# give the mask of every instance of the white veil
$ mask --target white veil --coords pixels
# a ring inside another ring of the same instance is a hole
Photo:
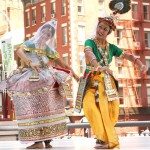
[[[55,51],[56,45],[55,40],[55,36],[57,25],[57,21],[54,19],[53,19],[49,21],[44,24],[40,27],[39,28],[33,37],[30,39],[28,40],[35,44],[36,49],[37,48],[39,48],[43,49],[43,47],[41,46],[39,46],[39,44],[42,39],[43,35],[47,34],[45,35],[50,36],[47,41],[46,40],[44,46],[46,46],[46,45],[53,51]],[[41,32],[46,28],[48,29],[47,32]]]

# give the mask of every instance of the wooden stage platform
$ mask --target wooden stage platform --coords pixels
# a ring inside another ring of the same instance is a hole
[[[95,147],[95,139],[91,138],[81,137],[67,137],[67,136],[61,139],[54,139],[51,144],[52,144],[53,148],[49,149],[52,150],[95,150],[94,145]],[[120,137],[120,143],[121,147],[120,150],[150,150],[150,136],[146,136],[142,137],[130,136],[132,137],[126,136],[128,137]],[[33,143],[27,144],[23,144],[18,141],[0,141],[0,150],[25,150],[25,147],[31,144]]]

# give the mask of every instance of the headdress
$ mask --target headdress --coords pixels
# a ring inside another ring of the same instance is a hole
[[[110,17],[99,17],[98,20],[100,22],[105,21],[110,27],[113,31],[116,29],[116,24],[115,26],[114,20],[112,16],[108,16]]]
[[[109,4],[109,8],[112,10],[114,15],[118,13],[121,14],[123,14],[127,12],[131,9],[131,0],[111,0]]]
[[[36,48],[41,48],[43,47],[39,47],[38,44],[43,36],[45,34],[49,34],[52,36],[45,42],[48,47],[50,47],[51,50],[54,50],[55,48],[55,34],[57,25],[57,21],[54,19],[53,19],[49,21],[44,24],[40,27],[39,28],[35,34],[31,39],[28,40],[31,41],[35,44]],[[44,33],[42,32],[44,28],[47,28],[48,29],[46,33]]]
[[[117,13],[122,14],[126,13],[127,12],[131,9],[131,1],[129,0],[111,0],[109,4],[109,8],[113,11],[113,15],[112,15],[109,17],[102,17],[104,18],[100,17],[98,18],[99,22],[104,21],[113,29],[111,30],[115,30],[116,28],[116,24],[115,26],[114,20],[116,19],[115,16]]]

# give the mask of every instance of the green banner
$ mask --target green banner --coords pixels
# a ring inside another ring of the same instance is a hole
[[[6,39],[1,41],[1,47],[2,55],[2,59],[3,71],[5,71],[9,74],[13,69],[14,59],[14,52],[11,42],[11,37],[10,39]]]

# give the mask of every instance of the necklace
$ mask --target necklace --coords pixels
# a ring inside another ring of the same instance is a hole
[[[100,44],[99,40],[98,40],[96,38],[94,40],[95,43],[96,43],[97,46],[97,48],[102,56],[103,59],[103,62],[105,66],[108,66],[109,64],[108,64],[108,60],[109,60],[109,43],[108,43],[105,41],[106,44],[104,49]],[[102,49],[103,48],[103,49]]]
[[[108,41],[104,40],[99,39],[99,41],[96,37],[94,40],[97,44],[99,46],[104,49],[106,49],[107,43],[107,42]]]
[[[108,100],[108,101],[112,101],[118,99],[118,93],[116,88],[114,87],[113,87],[110,74],[109,75],[106,71],[106,73],[104,73],[104,84],[105,90]],[[94,39],[95,44],[96,42],[97,48],[99,51],[102,57],[103,62],[104,66],[110,67],[109,66],[109,61],[108,63],[109,57],[109,45],[107,44],[105,48],[106,51],[104,52],[101,47],[101,44],[100,46],[98,42],[97,44],[97,40]],[[96,95],[96,98],[95,96],[96,102],[99,101],[99,93],[98,96],[98,100]],[[94,81],[96,82],[98,81]],[[98,83],[94,83],[96,84]]]

